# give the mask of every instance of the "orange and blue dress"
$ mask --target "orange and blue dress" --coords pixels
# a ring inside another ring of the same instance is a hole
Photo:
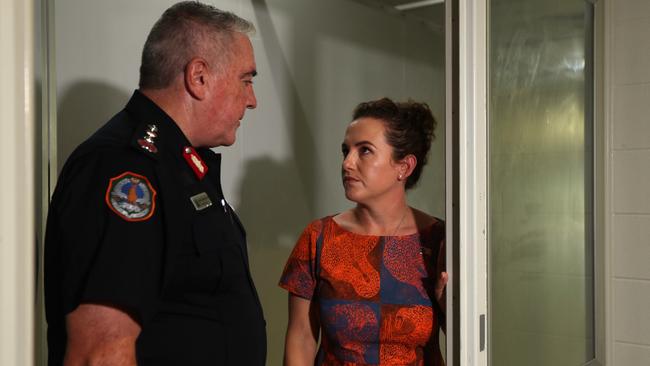
[[[444,320],[435,301],[434,291],[436,272],[437,255],[444,239],[444,224],[440,219],[414,234],[398,236],[377,236],[357,234],[343,229],[330,216],[310,223],[300,237],[287,262],[279,285],[294,295],[314,301],[319,313],[322,338],[315,365],[333,366],[382,365],[443,365],[438,342],[438,330]]]

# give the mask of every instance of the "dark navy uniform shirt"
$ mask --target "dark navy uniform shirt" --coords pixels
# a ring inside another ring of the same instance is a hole
[[[141,325],[142,331],[136,343],[138,365],[264,365],[266,355],[265,321],[249,269],[244,229],[223,196],[220,181],[220,156],[205,148],[197,149],[195,157],[207,167],[207,175],[200,177],[182,152],[191,145],[173,120],[144,95],[136,91],[125,108],[73,152],[63,168],[50,206],[45,245],[45,294],[50,366],[62,365],[66,342],[65,316],[82,303],[107,304],[126,311]],[[155,131],[150,150],[144,149],[147,131]]]

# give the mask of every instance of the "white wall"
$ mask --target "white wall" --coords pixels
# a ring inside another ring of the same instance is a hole
[[[247,226],[252,270],[267,317],[269,345],[268,365],[280,365],[286,321],[286,293],[276,285],[286,259],[300,231],[312,219],[346,209],[351,204],[344,199],[340,181],[340,144],[353,108],[359,102],[384,96],[402,99],[409,97],[429,103],[439,121],[438,137],[420,185],[410,195],[411,204],[440,217],[444,217],[444,37],[419,23],[347,0],[215,0],[209,2],[220,8],[232,11],[254,22],[258,30],[253,39],[259,75],[255,80],[259,107],[248,113],[239,131],[236,145],[219,151],[224,153],[223,180],[224,190]],[[59,169],[73,148],[123,106],[137,84],[140,53],[148,31],[158,17],[174,1],[146,0],[57,0],[56,5],[56,48],[58,108]]]
[[[611,289],[608,298],[610,309],[608,347],[610,364],[618,366],[637,366],[650,364],[650,119],[650,43],[647,38],[650,33],[650,2],[643,0],[612,0],[606,2],[606,60],[608,81],[607,108],[607,193],[609,197],[607,210],[608,230],[608,253],[611,259],[611,270],[608,284]]]
[[[31,365],[33,361],[34,289],[34,221],[33,213],[34,203],[34,119],[33,8],[32,3],[19,0],[10,0],[0,3],[0,49],[2,53],[0,60],[0,119],[0,165],[3,176],[0,180],[0,365]]]

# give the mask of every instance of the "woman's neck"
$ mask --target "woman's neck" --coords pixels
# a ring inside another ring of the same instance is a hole
[[[398,234],[400,229],[406,227],[406,223],[410,220],[409,214],[410,210],[405,198],[404,199],[388,202],[384,204],[368,205],[359,203],[356,207],[351,210],[352,219],[354,225],[359,227],[362,231],[372,235],[387,235],[392,236]]]

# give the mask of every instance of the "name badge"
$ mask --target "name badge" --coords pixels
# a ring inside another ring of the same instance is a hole
[[[197,211],[200,211],[209,207],[212,205],[212,202],[207,194],[208,193],[203,192],[198,194],[191,197],[190,198],[191,201]]]

